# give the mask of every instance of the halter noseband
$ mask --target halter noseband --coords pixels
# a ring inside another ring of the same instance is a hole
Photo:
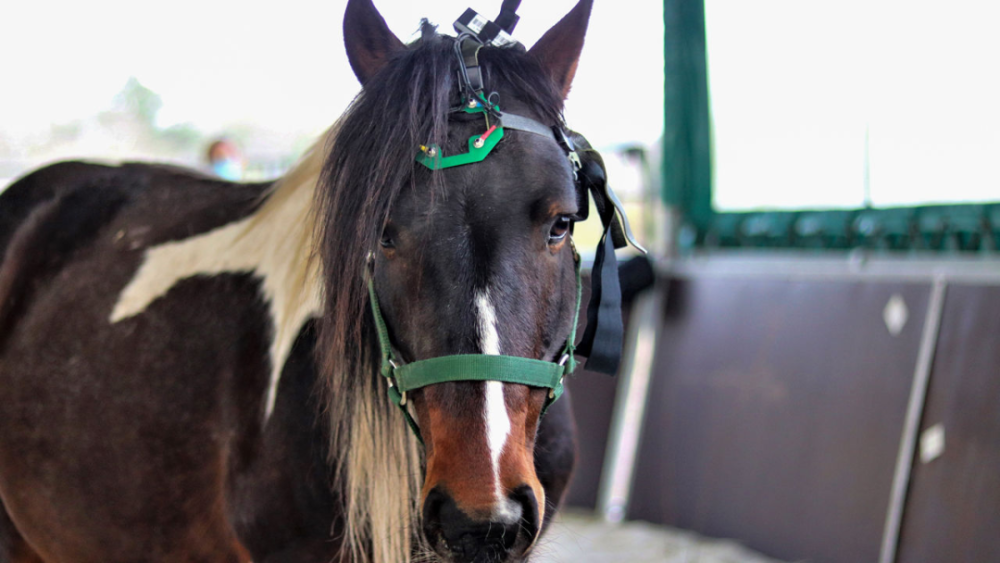
[[[590,181],[584,172],[581,160],[573,143],[559,125],[549,127],[531,118],[503,112],[491,100],[493,94],[486,96],[477,55],[484,45],[503,47],[517,44],[509,35],[519,18],[514,14],[519,1],[505,0],[498,23],[490,22],[469,8],[455,24],[458,35],[454,48],[459,62],[459,83],[463,104],[451,111],[485,115],[486,129],[483,134],[470,136],[468,152],[445,156],[438,145],[421,146],[415,161],[432,170],[482,162],[503,138],[505,129],[534,133],[554,140],[566,154],[572,168],[575,182],[593,194],[605,232],[597,251],[592,272],[592,297],[588,309],[588,325],[578,350],[588,357],[587,368],[614,376],[620,360],[623,329],[621,319],[621,297],[614,251],[629,242],[643,250],[634,240],[621,204],[604,182]],[[407,408],[407,392],[438,383],[460,381],[497,381],[550,389],[542,413],[563,394],[563,378],[575,370],[576,335],[582,297],[581,260],[576,248],[572,246],[575,265],[576,295],[573,323],[564,348],[556,362],[514,356],[473,354],[442,356],[405,364],[395,355],[378,301],[372,274],[368,280],[369,297],[381,353],[381,373],[388,381],[390,399],[400,408],[418,440],[422,440],[418,425]]]
[[[557,361],[553,362],[515,356],[476,354],[451,355],[404,363],[394,353],[385,321],[382,315],[373,282],[369,276],[368,287],[372,313],[375,321],[381,355],[380,374],[387,379],[389,396],[393,403],[400,407],[409,425],[418,439],[422,441],[418,425],[407,408],[407,392],[433,384],[457,381],[497,381],[550,389],[541,414],[563,394],[563,378],[575,370],[577,363],[574,356],[576,331],[582,297],[581,261],[576,249],[572,247],[575,263],[576,295],[573,323],[565,345]]]

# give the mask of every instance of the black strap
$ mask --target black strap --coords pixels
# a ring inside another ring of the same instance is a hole
[[[581,174],[587,182],[588,188],[593,194],[595,203],[603,222],[605,215],[610,214],[611,226],[611,235],[616,249],[625,247],[630,244],[641,252],[646,253],[645,249],[636,241],[632,232],[623,206],[610,186],[607,181],[603,161],[598,153],[591,151],[587,151],[587,156],[583,161]]]
[[[508,29],[496,22],[490,21],[470,8],[465,11],[454,24],[454,28],[460,35],[465,34],[474,36],[484,45],[502,48],[520,44],[508,33],[517,24],[518,16],[511,11],[502,11],[501,15],[504,22],[510,29]]]
[[[616,226],[621,237],[621,228],[616,217],[616,207],[609,201],[606,178],[603,167],[594,159],[588,159],[583,165],[578,179],[582,187],[591,194],[604,229],[601,242],[597,249],[591,275],[591,295],[587,313],[587,326],[577,351],[588,358],[585,369],[611,375],[616,375],[621,359],[624,330],[622,318],[622,299],[616,254]]]
[[[478,60],[478,55],[479,51],[483,46],[482,42],[475,36],[468,34],[461,34],[456,41],[456,53],[461,64],[461,77],[464,89],[463,95],[473,97],[484,89],[484,85],[482,75]]]
[[[506,113],[502,113],[500,118],[502,126],[506,128],[533,133],[542,136],[550,138],[559,142],[553,133],[553,128],[548,127],[533,119],[514,114]]]
[[[614,244],[614,249],[624,248],[632,237],[630,227],[628,234],[628,239],[620,222],[615,215],[617,210],[624,218],[624,212],[614,193],[607,186],[606,181],[592,188],[593,198],[603,223],[608,214],[610,223],[604,223],[606,230],[610,230],[611,238]],[[636,242],[635,244],[637,248],[642,249]]]
[[[631,244],[637,249],[644,253],[647,251],[636,241],[632,232],[623,206],[612,189],[606,183],[604,186],[605,197],[618,213],[618,220],[614,221],[612,225],[612,232],[615,248],[623,248]]]
[[[613,238],[610,233],[610,223],[605,223],[605,231],[596,253],[591,276],[591,295],[587,313],[587,326],[581,341],[577,348],[578,353],[587,357],[585,369],[614,376],[618,370],[622,353],[624,329],[622,318],[622,300],[617,261]]]
[[[504,0],[499,14],[495,21],[499,27],[509,34],[512,33],[519,20],[519,17],[516,12],[522,0]]]

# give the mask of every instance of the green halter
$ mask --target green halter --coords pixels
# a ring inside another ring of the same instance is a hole
[[[565,347],[557,363],[515,356],[472,354],[443,356],[404,364],[394,354],[385,321],[381,313],[373,281],[370,276],[368,283],[371,308],[375,322],[381,353],[381,375],[387,378],[390,398],[402,411],[409,425],[417,437],[422,442],[418,425],[407,408],[407,393],[432,384],[455,381],[497,381],[550,389],[542,413],[563,394],[563,378],[575,370],[575,339],[582,296],[581,260],[574,246],[573,253],[575,262],[576,300],[572,325]]]
[[[497,145],[504,135],[504,127],[502,123],[495,122],[491,127],[489,118],[490,114],[500,115],[498,106],[492,106],[492,112],[487,109],[489,103],[486,97],[480,92],[473,98],[469,98],[468,102],[463,104],[460,111],[471,114],[481,113],[485,116],[487,131],[481,135],[474,135],[468,139],[469,152],[447,156],[443,156],[441,148],[437,145],[423,146],[416,157],[416,161],[432,170],[436,170],[480,162],[484,160]]]
[[[556,362],[513,356],[476,354],[444,356],[402,364],[394,354],[385,321],[381,314],[373,281],[369,278],[368,285],[371,307],[377,331],[381,353],[381,373],[388,381],[390,398],[401,410],[417,438],[422,441],[418,425],[407,407],[407,393],[432,384],[457,381],[497,381],[550,389],[542,413],[563,394],[563,378],[575,370],[575,339],[582,296],[581,261],[576,249],[572,247],[575,264],[576,294],[573,323],[562,354]],[[575,181],[582,162],[561,129],[545,126],[530,118],[502,112],[483,91],[482,75],[479,69],[478,53],[483,44],[481,40],[462,32],[456,40],[456,49],[462,72],[462,106],[453,110],[473,114],[482,113],[485,120],[486,132],[468,138],[468,152],[445,156],[438,145],[421,146],[415,160],[432,171],[481,162],[488,156],[504,136],[504,129],[525,131],[553,139],[567,154],[572,166]]]

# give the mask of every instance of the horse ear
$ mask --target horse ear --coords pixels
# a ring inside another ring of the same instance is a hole
[[[387,63],[391,54],[405,48],[403,44],[391,31],[371,0],[349,0],[344,17],[344,34],[346,50],[350,64],[362,86]]]
[[[564,98],[568,95],[582,49],[592,7],[593,0],[580,0],[572,10],[542,36],[529,51],[550,75],[561,92]]]

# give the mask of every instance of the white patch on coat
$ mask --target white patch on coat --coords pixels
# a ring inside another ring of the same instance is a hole
[[[511,427],[511,421],[507,410],[504,393],[504,383],[497,381],[486,381],[485,386],[485,401],[484,418],[486,426],[486,437],[490,452],[493,472],[495,497],[494,518],[506,522],[515,522],[521,518],[521,506],[504,495],[500,474],[500,461]],[[481,350],[484,355],[500,355],[500,341],[495,310],[490,300],[489,290],[476,294],[475,299]]]
[[[211,275],[228,271],[252,273],[262,279],[262,295],[268,302],[275,332],[270,351],[272,373],[265,404],[265,421],[273,409],[281,371],[297,335],[307,320],[321,313],[321,269],[312,254],[315,217],[311,205],[329,141],[337,130],[335,124],[279,183],[258,211],[248,218],[189,239],[148,249],[144,263],[121,295],[110,317],[113,323],[138,314],[180,280],[193,275]],[[419,494],[423,483],[419,443],[400,415],[385,417],[385,399],[368,386],[360,386],[344,408],[331,409],[331,428],[345,427],[346,431],[333,436],[345,470],[336,481],[354,501],[345,515],[344,550],[360,561],[368,553],[372,561],[410,562],[414,541],[414,527],[400,524],[419,519]],[[367,378],[371,374],[336,371],[331,378]]]
[[[115,323],[142,313],[152,302],[168,293],[179,281],[195,276],[212,276],[227,273],[250,273],[261,280],[262,297],[268,303],[273,332],[270,350],[271,373],[265,401],[265,421],[273,411],[281,372],[299,332],[308,319],[321,315],[321,280],[319,263],[314,259],[314,225],[312,205],[322,159],[318,152],[310,155],[284,178],[255,213],[241,220],[184,240],[169,242],[147,249],[144,261],[129,284],[123,289],[110,315],[110,322]]]

